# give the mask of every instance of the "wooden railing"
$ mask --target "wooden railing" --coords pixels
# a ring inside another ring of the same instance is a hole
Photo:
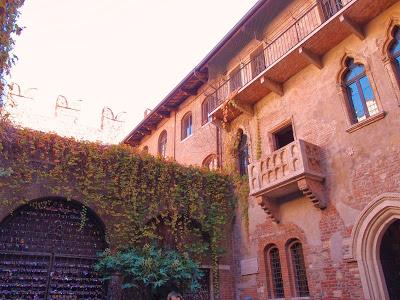
[[[243,64],[235,71],[230,74],[229,79],[220,84],[220,85],[212,95],[214,107],[211,108],[212,111],[219,107],[229,96],[230,94],[246,85],[266,69],[267,69],[302,41],[317,28],[321,26],[331,18],[335,14],[346,6],[352,0],[323,0],[309,9],[296,21],[283,32],[269,43],[256,55],[251,58],[248,62]]]

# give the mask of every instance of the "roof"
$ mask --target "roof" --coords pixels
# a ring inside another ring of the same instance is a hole
[[[177,108],[189,97],[197,94],[199,88],[208,81],[209,73],[208,63],[227,45],[229,41],[235,37],[248,22],[264,5],[273,0],[259,0],[222,39],[190,73],[158,104],[133,130],[124,138],[122,142],[134,146],[138,145],[144,136],[151,134],[152,130],[156,129],[158,124],[165,118],[168,118],[173,110]],[[279,2],[280,0],[275,0]]]

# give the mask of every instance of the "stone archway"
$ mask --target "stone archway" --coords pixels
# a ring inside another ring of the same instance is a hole
[[[362,212],[357,222],[353,228],[352,237],[352,256],[357,261],[360,273],[365,300],[379,300],[390,299],[381,261],[381,247],[384,236],[390,226],[400,220],[400,194],[396,193],[388,193],[375,198]]]
[[[63,299],[106,299],[106,288],[99,275],[94,272],[93,266],[97,259],[97,254],[106,248],[104,228],[101,222],[91,210],[87,210],[85,224],[81,223],[83,205],[77,202],[55,197],[36,200],[17,209],[0,223],[0,299],[32,299],[36,300]]]

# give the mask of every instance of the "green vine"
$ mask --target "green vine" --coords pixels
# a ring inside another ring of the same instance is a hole
[[[226,225],[233,219],[234,205],[234,195],[230,177],[214,172],[201,170],[194,167],[186,167],[149,156],[136,154],[130,147],[123,145],[106,146],[101,144],[88,142],[79,142],[71,138],[63,138],[51,133],[43,133],[25,129],[17,129],[4,122],[0,126],[0,206],[12,209],[31,200],[31,191],[40,186],[42,193],[81,201],[84,205],[81,218],[81,228],[85,226],[87,215],[86,206],[93,208],[106,223],[107,237],[113,252],[136,247],[152,242],[170,246],[182,253],[186,253],[198,261],[211,260],[216,283],[218,286],[218,260],[224,250],[220,244],[225,235]]]
[[[11,54],[15,44],[14,35],[18,35],[22,32],[22,28],[18,26],[16,22],[20,14],[19,9],[23,4],[25,0],[0,0],[0,24],[1,28],[0,33],[0,107],[4,96],[6,83],[5,76],[9,75],[11,67],[15,64],[17,58],[16,54]]]

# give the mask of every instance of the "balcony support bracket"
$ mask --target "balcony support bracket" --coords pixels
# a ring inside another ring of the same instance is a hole
[[[263,195],[261,195],[256,197],[257,202],[265,212],[271,219],[273,222],[278,223],[280,222],[279,211],[279,207],[277,204],[275,199],[267,197]]]
[[[279,95],[279,96],[283,96],[284,94],[282,84],[279,83],[267,78],[264,76],[263,75],[260,79],[261,84],[265,86],[266,88]]]
[[[340,15],[339,17],[339,21],[346,27],[361,40],[364,40],[365,38],[365,34],[363,29],[361,25],[357,23],[345,16],[344,15]]]
[[[235,99],[233,99],[231,103],[232,103],[232,105],[243,113],[248,114],[250,116],[254,116],[254,110],[252,106],[241,102]]]
[[[313,178],[306,177],[299,179],[297,182],[298,187],[303,194],[308,198],[309,198],[315,207],[322,209],[326,208],[327,205],[324,190],[323,184],[321,181],[312,179]]]
[[[312,64],[316,66],[317,68],[322,69],[323,67],[323,65],[322,60],[320,56],[305,48],[301,47],[299,49],[299,54],[301,55],[308,61]]]

